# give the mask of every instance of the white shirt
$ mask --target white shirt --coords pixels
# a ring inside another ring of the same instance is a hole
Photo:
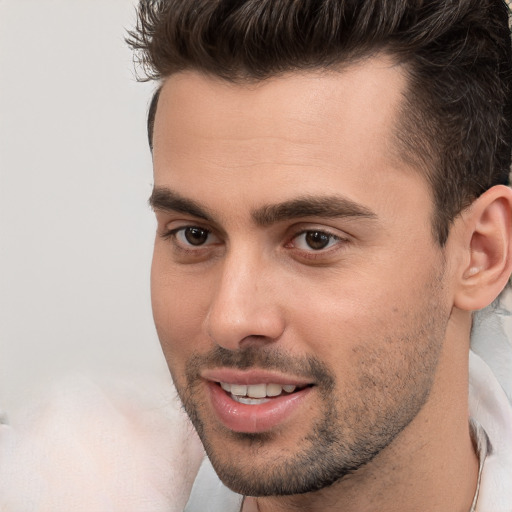
[[[472,335],[472,350],[470,354],[469,399],[470,416],[476,419],[486,432],[490,442],[490,449],[483,466],[476,512],[512,512],[512,313],[512,290],[509,286],[497,301],[475,316],[474,327]]]

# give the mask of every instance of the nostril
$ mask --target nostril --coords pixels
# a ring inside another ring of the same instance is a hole
[[[259,335],[250,335],[242,339],[239,344],[240,348],[247,348],[252,346],[256,347],[260,346],[267,345],[276,341],[276,340],[267,336]]]
[[[230,350],[237,350],[242,347],[255,346],[259,347],[275,341],[282,335],[285,326],[284,315],[281,307],[273,302],[271,296],[248,296],[247,292],[244,296],[237,295],[238,300],[234,300],[232,294],[223,289],[219,291],[213,299],[204,321],[204,331],[215,344]]]

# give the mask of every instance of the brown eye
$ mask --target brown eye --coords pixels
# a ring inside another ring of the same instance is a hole
[[[333,249],[337,246],[341,246],[347,240],[326,230],[316,229],[311,229],[309,230],[305,230],[295,236],[291,242],[290,246],[305,252],[313,253],[317,252],[322,254],[328,250]]]
[[[197,227],[188,227],[184,229],[183,234],[186,241],[191,245],[197,246],[202,245],[208,241],[209,231],[205,229]]]
[[[333,237],[325,232],[317,231],[309,231],[305,233],[305,242],[308,246],[310,248],[314,250],[319,250],[323,249],[328,246],[331,241]]]

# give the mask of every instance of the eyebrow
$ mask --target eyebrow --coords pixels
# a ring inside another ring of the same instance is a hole
[[[212,216],[195,201],[188,199],[173,191],[167,188],[161,187],[155,187],[148,201],[153,210],[158,211],[183,213],[203,219],[208,221],[212,221]]]
[[[328,196],[304,196],[280,203],[263,206],[250,213],[256,225],[265,226],[288,220],[307,217],[376,219],[377,215],[368,208],[342,196],[336,195]],[[149,199],[149,203],[153,210],[184,213],[208,221],[213,221],[214,216],[196,202],[181,195],[165,187],[155,187]]]
[[[263,226],[273,224],[282,221],[306,217],[341,218],[353,218],[376,219],[377,215],[372,211],[366,207],[355,202],[345,197],[337,195],[332,195],[328,196],[305,196],[281,203],[262,207],[252,213],[253,218],[257,224]]]

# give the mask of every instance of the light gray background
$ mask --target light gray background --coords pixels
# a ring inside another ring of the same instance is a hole
[[[149,293],[149,272],[154,224],[147,202],[152,186],[151,161],[146,142],[145,116],[153,85],[135,82],[131,53],[124,42],[125,28],[134,25],[134,2],[130,0],[0,0],[0,408],[14,410],[50,382],[73,372],[129,373],[167,372],[152,322]]]

